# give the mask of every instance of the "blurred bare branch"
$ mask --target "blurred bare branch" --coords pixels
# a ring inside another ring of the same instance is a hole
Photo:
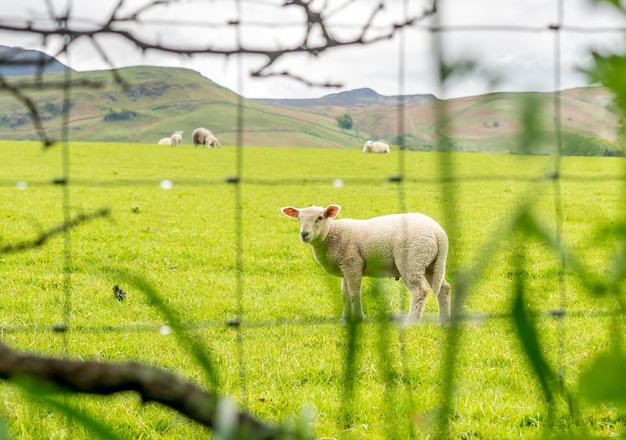
[[[33,239],[15,243],[10,243],[0,247],[0,255],[14,253],[42,246],[51,238],[94,219],[108,216],[110,212],[108,208],[102,208],[90,214],[80,214],[73,218],[57,226],[43,232]]]
[[[109,395],[120,392],[129,391],[136,391],[144,403],[149,402],[161,403],[195,421],[212,429],[226,430],[232,439],[294,439],[303,437],[292,431],[282,427],[272,427],[244,412],[237,410],[232,402],[207,391],[166,371],[133,362],[114,364],[89,361],[77,361],[43,357],[19,353],[0,343],[0,378],[7,380],[29,379],[53,385],[72,392],[103,395]]]
[[[48,8],[48,17],[44,20],[29,20],[22,23],[13,23],[0,18],[0,30],[25,34],[34,34],[40,36],[45,40],[51,37],[61,37],[70,41],[63,50],[68,49],[77,40],[88,39],[93,45],[97,54],[109,65],[113,67],[111,57],[95,37],[115,35],[143,51],[152,50],[189,56],[201,54],[223,56],[227,57],[239,54],[261,56],[267,59],[250,73],[255,77],[286,76],[309,85],[336,87],[338,84],[319,84],[287,71],[275,72],[270,70],[278,60],[297,54],[307,53],[316,56],[331,49],[348,46],[369,45],[392,38],[403,28],[414,26],[436,13],[436,0],[431,7],[407,17],[403,17],[399,22],[387,23],[376,27],[376,33],[373,25],[375,20],[385,8],[385,3],[381,2],[373,6],[368,18],[359,25],[354,25],[358,30],[355,36],[337,37],[329,20],[335,15],[355,1],[349,0],[331,10],[331,2],[320,3],[309,0],[289,0],[275,7],[286,8],[301,8],[303,22],[294,24],[305,31],[301,38],[276,48],[271,41],[254,41],[267,47],[253,47],[224,38],[215,40],[203,47],[182,47],[173,44],[155,42],[141,33],[135,26],[139,25],[144,26],[156,23],[148,15],[158,7],[167,6],[172,2],[161,0],[155,0],[129,11],[124,8],[128,6],[124,0],[120,0],[109,16],[100,23],[86,23],[73,16],[70,10],[60,13],[54,11],[51,4]],[[158,22],[163,26],[208,28],[259,27],[274,28],[278,24],[271,21],[259,23],[234,19],[225,19],[221,22],[214,23],[187,21]]]

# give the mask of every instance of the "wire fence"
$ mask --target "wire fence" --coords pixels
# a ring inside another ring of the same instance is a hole
[[[301,50],[310,52],[357,44],[368,44],[397,35],[400,40],[398,74],[399,95],[404,95],[406,76],[406,47],[411,44],[403,30],[414,27],[432,35],[434,59],[442,74],[440,87],[445,90],[446,78],[442,36],[454,32],[482,32],[531,34],[553,32],[554,96],[552,108],[553,131],[556,141],[553,168],[543,176],[515,178],[518,182],[551,184],[554,193],[552,204],[555,229],[547,234],[530,219],[520,221],[533,237],[539,237],[552,248],[560,260],[560,267],[557,273],[559,304],[557,308],[535,311],[525,310],[521,300],[519,309],[494,312],[467,312],[464,308],[473,277],[479,277],[482,262],[477,262],[476,267],[453,274],[452,320],[449,328],[447,350],[443,355],[443,388],[441,392],[442,408],[434,436],[447,439],[450,433],[449,418],[452,411],[456,370],[463,325],[498,321],[517,322],[522,345],[541,382],[551,373],[541,370],[541,356],[533,352],[535,341],[526,325],[537,320],[558,322],[559,334],[555,370],[564,376],[566,351],[566,335],[579,319],[598,319],[623,320],[625,307],[602,310],[572,310],[565,281],[565,275],[577,270],[577,260],[563,250],[563,200],[561,186],[564,182],[593,184],[608,183],[623,187],[626,183],[626,174],[574,175],[563,172],[561,149],[562,117],[562,41],[565,34],[626,33],[626,27],[584,27],[566,25],[563,17],[564,1],[558,0],[555,4],[556,21],[546,26],[487,26],[483,25],[449,26],[440,23],[436,3],[419,17],[432,18],[431,24],[423,24],[409,13],[409,1],[404,1],[402,20],[392,28],[378,28],[382,33],[373,38],[338,40],[326,35],[322,47],[296,46],[274,53],[248,49],[242,42],[243,20],[236,20],[224,26],[235,28],[236,49],[203,50],[216,55],[238,56],[238,72],[240,85],[245,74],[241,61],[244,56],[259,54],[268,56],[268,63],[254,73],[258,76],[275,76],[271,70],[275,60]],[[52,147],[62,151],[62,172],[60,177],[15,182],[13,178],[0,178],[0,190],[23,186],[34,188],[61,188],[63,224],[28,241],[6,244],[0,248],[0,254],[8,255],[33,247],[44,246],[51,237],[62,235],[63,245],[59,259],[63,261],[61,320],[55,325],[0,325],[0,334],[39,334],[48,332],[65,335],[105,334],[168,333],[170,328],[164,324],[74,325],[71,316],[75,305],[73,273],[73,250],[77,244],[72,231],[75,226],[98,218],[112,216],[108,209],[77,217],[73,216],[72,188],[127,188],[174,184],[178,187],[203,188],[227,184],[233,188],[233,205],[235,233],[235,259],[233,267],[236,297],[236,312],[229,320],[211,319],[179,325],[182,331],[224,328],[236,332],[240,395],[248,395],[245,329],[336,325],[336,317],[324,316],[302,319],[278,319],[250,320],[245,313],[246,297],[245,236],[243,228],[245,210],[241,192],[245,185],[280,187],[286,185],[333,185],[332,179],[313,177],[297,178],[248,178],[242,171],[247,158],[243,138],[246,128],[244,98],[240,96],[237,107],[235,129],[237,133],[235,173],[222,179],[182,179],[174,181],[142,178],[99,180],[74,178],[70,163],[71,136],[69,131],[70,113],[65,114],[62,125],[62,141]],[[343,184],[391,184],[397,187],[396,205],[400,211],[407,211],[406,184],[436,184],[441,186],[446,230],[457,231],[462,228],[455,219],[455,185],[463,183],[485,183],[508,181],[509,175],[458,175],[454,159],[445,154],[440,154],[438,178],[425,178],[414,175],[406,169],[406,155],[413,154],[402,145],[398,148],[398,173],[378,180],[341,177]],[[406,350],[405,331],[407,326],[429,324],[436,320],[431,316],[412,322],[392,313],[384,319],[400,336],[402,349]],[[93,30],[69,29],[67,21],[61,21],[62,26],[51,32],[64,37],[63,54],[79,37],[93,38]],[[179,51],[171,46],[143,41],[139,37],[120,32],[122,36],[138,46],[167,52],[196,53],[197,49]],[[319,25],[324,30],[324,16],[316,11],[311,3],[289,2],[308,14],[308,29]],[[401,99],[398,104],[398,133],[405,133],[405,103]],[[590,278],[589,289],[596,280],[603,289],[618,289],[622,279],[618,276],[614,283]],[[441,127],[435,143],[443,153],[448,152],[445,127]],[[22,25],[18,30],[46,35],[46,31],[36,23]],[[346,397],[353,402],[355,383],[344,383]],[[70,102],[73,87],[65,86],[60,91],[63,101]],[[438,117],[443,118],[449,110],[444,100],[437,105]],[[348,325],[348,341],[355,344],[358,339],[357,330]],[[29,100],[18,90],[5,88],[29,107]],[[125,19],[121,16],[113,17],[96,34]],[[347,372],[357,369],[348,349]],[[3,19],[0,23],[0,31],[17,28]],[[556,392],[547,379],[544,390],[548,396]],[[247,4],[237,1],[236,6],[240,17]],[[65,337],[65,352],[69,353],[73,339]],[[67,71],[64,84],[72,84],[72,73]],[[34,115],[33,120],[43,133],[43,124]],[[402,367],[405,371],[411,369],[405,359]],[[42,135],[42,142],[49,143],[48,136]],[[291,77],[307,82],[307,80],[288,73]],[[521,267],[525,257],[520,255]]]

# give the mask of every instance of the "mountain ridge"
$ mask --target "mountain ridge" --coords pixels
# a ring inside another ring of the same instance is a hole
[[[17,47],[12,47],[0,45],[0,76],[6,77],[35,75],[36,74],[73,70],[59,61],[57,59],[37,50],[28,50]]]
[[[369,105],[396,106],[401,104],[408,105],[412,105],[436,100],[435,96],[431,94],[397,95],[382,95],[370,88],[360,88],[332,94],[325,95],[319,98],[290,98],[286,99],[266,98],[253,98],[252,101],[263,104],[271,105],[301,107],[334,106]]]

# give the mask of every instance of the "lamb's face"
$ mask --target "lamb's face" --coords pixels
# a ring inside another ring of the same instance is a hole
[[[330,205],[326,208],[314,206],[302,209],[294,208],[290,206],[280,209],[284,214],[292,218],[299,220],[300,226],[300,237],[303,242],[307,243],[311,243],[319,239],[324,240],[330,227],[329,223],[329,219],[336,216],[340,210],[339,205]]]
[[[308,243],[314,241],[323,235],[323,234],[328,228],[327,221],[328,223],[328,218],[325,213],[325,209],[320,207],[312,207],[306,208],[299,211],[298,219],[300,223],[300,237],[303,242]]]

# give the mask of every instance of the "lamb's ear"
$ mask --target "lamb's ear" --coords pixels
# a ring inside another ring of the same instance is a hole
[[[340,210],[341,209],[339,205],[330,205],[326,208],[325,213],[326,217],[328,218],[332,218],[338,215],[338,214]]]
[[[296,208],[289,206],[281,208],[282,213],[289,217],[296,219],[298,218],[299,214],[299,210]]]

